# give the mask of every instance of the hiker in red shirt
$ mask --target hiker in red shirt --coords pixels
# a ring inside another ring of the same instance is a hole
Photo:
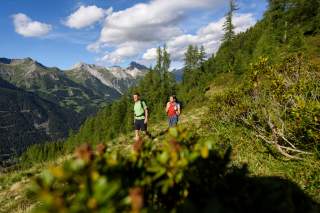
[[[180,114],[180,105],[176,100],[176,96],[172,95],[169,100],[169,101],[166,106],[166,112],[168,116],[169,127],[173,127],[177,125],[179,116]]]

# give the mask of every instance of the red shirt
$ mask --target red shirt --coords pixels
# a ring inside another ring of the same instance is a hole
[[[176,103],[169,103],[168,113],[167,111],[168,116],[170,116],[171,117],[176,115],[176,112],[177,108]]]

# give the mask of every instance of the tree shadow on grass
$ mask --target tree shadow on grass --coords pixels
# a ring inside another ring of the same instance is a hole
[[[301,190],[297,184],[279,177],[249,177],[248,172],[247,165],[243,165],[242,168],[232,167],[228,166],[230,157],[231,149],[229,149],[222,159],[217,155],[210,155],[209,159],[205,160],[199,160],[194,164],[196,169],[190,172],[189,178],[190,188],[188,199],[179,206],[177,212],[191,212],[230,213],[236,212],[279,213],[287,212],[290,213],[312,213],[320,212],[320,205]]]

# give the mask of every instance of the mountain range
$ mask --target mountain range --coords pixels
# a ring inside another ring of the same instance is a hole
[[[183,78],[184,68],[179,68],[181,69],[175,69],[171,71],[173,72],[171,72],[175,78],[176,81],[178,82],[182,82]]]
[[[147,67],[132,61],[127,68],[123,68],[116,66],[107,68],[100,66],[81,63],[75,65],[69,70],[63,70],[53,67],[47,67],[36,61],[30,58],[20,59],[16,59],[0,58],[0,159],[13,154],[19,154],[31,144],[57,140],[66,137],[71,129],[76,130],[85,119],[96,112],[100,108],[118,98],[130,87],[136,84],[148,71]]]

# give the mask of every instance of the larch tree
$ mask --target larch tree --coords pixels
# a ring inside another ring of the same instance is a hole
[[[235,0],[230,0],[229,5],[229,10],[227,14],[226,13],[226,18],[225,22],[223,26],[223,28],[225,32],[223,39],[224,42],[231,42],[231,41],[235,36],[235,31],[234,33],[235,26],[233,24],[233,17],[236,10],[238,10],[238,8]]]

